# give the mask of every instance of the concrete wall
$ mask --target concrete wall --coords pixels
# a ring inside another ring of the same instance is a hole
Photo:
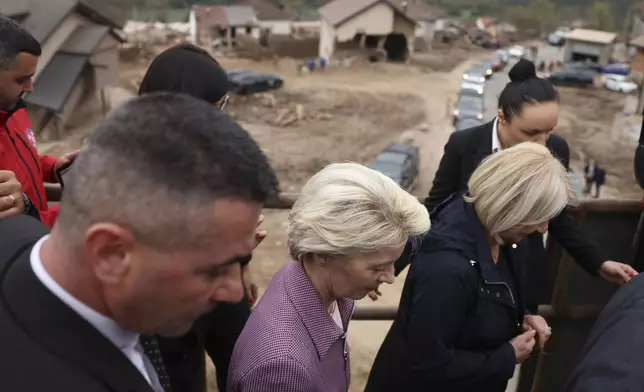
[[[261,27],[269,30],[271,34],[276,35],[290,35],[293,29],[292,22],[288,20],[275,20],[273,21],[260,21],[259,23]]]
[[[391,7],[383,3],[379,3],[336,27],[336,39],[341,42],[351,40],[358,33],[362,33],[366,35],[377,35],[382,36],[390,34],[394,27],[394,12]]]
[[[572,61],[574,51],[578,51],[583,54],[591,54],[598,55],[599,58],[598,63],[603,66],[604,66],[610,63],[611,58],[614,48],[614,44],[606,44],[608,45],[585,42],[571,40],[567,40],[564,47],[564,62],[568,62]]]
[[[98,92],[108,86],[115,86],[118,84],[120,63],[118,48],[118,41],[112,36],[108,34],[101,42],[90,58],[90,63],[94,69],[94,77],[95,79],[93,85],[96,91]]]
[[[321,25],[320,31],[319,48],[319,57],[327,59],[332,59],[335,49],[335,44],[336,40],[335,37],[336,31],[330,23],[323,19]]]

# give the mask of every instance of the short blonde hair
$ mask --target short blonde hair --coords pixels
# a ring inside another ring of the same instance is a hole
[[[313,176],[304,186],[289,215],[289,225],[287,230],[289,251],[294,260],[300,260],[305,254],[318,254],[332,256],[352,256],[377,251],[387,247],[403,245],[410,237],[422,235],[430,229],[429,215],[426,209],[416,198],[405,191],[389,177],[359,164],[349,162],[330,164]]]
[[[465,197],[467,201],[473,203],[479,218],[490,235],[498,238],[499,233],[522,226],[542,224],[556,216],[569,204],[574,203],[574,194],[567,171],[545,146],[531,142],[525,142],[487,157],[472,174],[468,183],[469,195]]]

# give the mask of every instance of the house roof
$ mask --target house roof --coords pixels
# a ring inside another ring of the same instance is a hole
[[[637,37],[629,42],[629,44],[638,48],[644,49],[644,35],[641,35]]]
[[[251,26],[257,24],[257,19],[253,7],[245,5],[225,6],[194,5],[193,8],[195,15],[198,24],[206,26]]]
[[[318,9],[319,16],[321,16],[334,26],[337,26],[378,4],[383,3],[393,8],[395,12],[407,19],[412,23],[416,23],[416,19],[411,17],[400,8],[400,7],[389,0],[335,0]]]
[[[77,27],[59,49],[60,52],[72,54],[91,55],[103,39],[110,31],[109,27],[101,25],[86,25]]]
[[[608,44],[613,42],[617,39],[617,34],[603,31],[594,30],[577,28],[566,34],[564,37],[567,40],[579,41],[600,44]]]
[[[103,14],[101,10],[88,0],[23,0],[20,3],[28,7],[27,16],[21,23],[40,43],[45,42],[49,37],[70,13],[75,11],[99,23],[115,28],[123,27],[115,20]],[[16,0],[0,0],[0,13],[2,13],[6,4],[10,4]]]
[[[229,24],[227,14],[223,6],[197,5],[193,5],[193,10],[198,24],[208,26],[226,26]]]
[[[296,15],[295,13],[285,9],[281,9],[277,6],[264,0],[241,0],[236,4],[239,5],[251,6],[254,10],[256,14],[258,19],[262,21],[281,20],[289,20],[293,19]]]
[[[43,70],[41,74],[36,81],[33,93],[28,94],[25,98],[26,103],[39,106],[53,111],[59,113],[63,110],[65,103],[76,83],[89,61],[89,55],[84,55],[70,54],[58,52],[54,56]]]
[[[422,1],[416,0],[389,0],[394,4],[412,18],[418,21],[434,21],[438,19],[447,16],[445,12]],[[407,3],[405,9],[403,3]]]

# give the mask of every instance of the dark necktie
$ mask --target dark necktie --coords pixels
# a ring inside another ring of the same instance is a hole
[[[160,383],[163,389],[167,392],[171,392],[170,380],[166,371],[161,354],[158,342],[155,336],[150,334],[140,335],[140,343],[143,348],[146,355],[152,364],[157,374]]]

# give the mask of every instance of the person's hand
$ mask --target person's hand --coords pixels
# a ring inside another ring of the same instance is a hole
[[[62,167],[70,162],[74,161],[80,152],[82,150],[76,150],[76,151],[66,154],[61,157],[55,162],[54,167],[54,172],[57,177],[58,170]]]
[[[510,342],[514,349],[515,353],[516,362],[517,364],[521,363],[527,359],[531,353],[534,347],[535,343],[535,338],[536,332],[534,329],[530,329],[522,334],[513,338]]]
[[[623,284],[627,283],[634,277],[639,274],[632,267],[626,264],[619,262],[609,260],[603,263],[600,268],[599,275],[606,280],[613,283],[619,284]]]
[[[368,293],[368,297],[373,301],[377,301],[382,294],[378,289],[375,290]]]
[[[258,288],[256,284],[254,284],[253,278],[249,268],[249,265],[245,265],[242,270],[242,278],[245,290],[248,297],[251,305],[255,303],[257,299],[258,295]]]
[[[552,334],[552,330],[549,326],[545,319],[541,316],[535,315],[528,315],[524,317],[523,326],[524,331],[535,330],[538,337],[539,346],[542,350]]]
[[[267,234],[266,230],[261,229],[260,230],[259,225],[260,227],[264,220],[264,215],[260,215],[258,220],[257,227],[255,235],[255,247],[254,249],[262,243],[265,238],[266,238]]]
[[[5,170],[0,170],[0,219],[1,219],[11,216],[22,214],[25,210],[25,206],[23,196],[22,186],[16,177],[14,172]]]

